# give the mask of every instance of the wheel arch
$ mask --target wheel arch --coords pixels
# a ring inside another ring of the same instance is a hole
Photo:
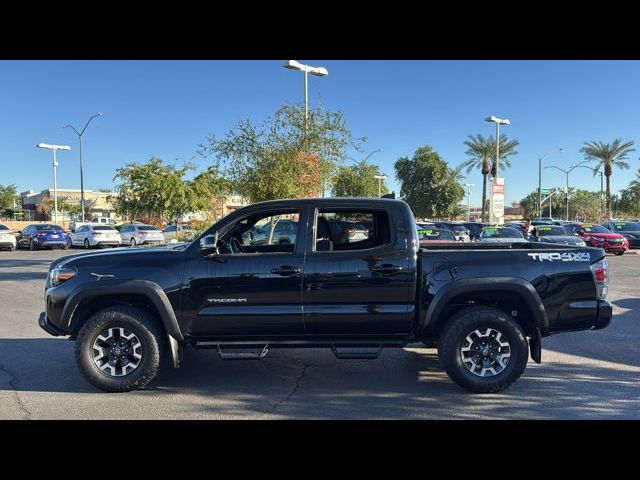
[[[122,282],[104,281],[97,280],[95,284],[78,290],[72,293],[66,303],[62,313],[62,319],[71,335],[75,336],[82,325],[90,315],[110,305],[119,304],[128,304],[144,308],[151,311],[156,315],[163,325],[166,333],[178,341],[184,341],[174,310],[167,296],[160,286],[153,282],[144,280],[134,280]]]
[[[516,277],[500,277],[481,279],[467,279],[452,281],[436,293],[429,306],[420,318],[418,329],[418,336],[435,337],[449,317],[462,309],[474,306],[485,306],[499,308],[508,314],[512,313],[506,309],[515,307],[518,311],[518,316],[514,318],[523,328],[528,335],[534,335],[537,327],[544,336],[549,330],[549,324],[544,306],[535,288],[526,280]]]

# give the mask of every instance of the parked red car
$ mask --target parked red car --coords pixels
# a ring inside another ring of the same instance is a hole
[[[583,238],[586,244],[590,246],[602,248],[607,252],[612,252],[617,255],[623,255],[629,248],[629,242],[624,236],[613,232],[601,225],[585,223],[576,223],[564,225],[565,229]]]

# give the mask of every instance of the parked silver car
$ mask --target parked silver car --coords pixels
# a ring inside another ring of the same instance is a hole
[[[122,227],[120,231],[122,238],[122,243],[125,245],[135,246],[149,244],[156,244],[160,245],[165,243],[165,238],[162,231],[155,226],[142,224],[127,224]]]

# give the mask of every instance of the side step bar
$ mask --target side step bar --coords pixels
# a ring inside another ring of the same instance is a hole
[[[383,348],[383,344],[379,344],[376,348],[370,347],[364,347],[356,349],[348,349],[348,347],[337,347],[334,345],[332,345],[331,349],[336,358],[341,359],[377,359],[380,355]]]
[[[268,345],[265,344],[262,348],[237,348],[222,347],[219,343],[217,346],[217,350],[219,357],[223,360],[259,360],[265,357],[269,351]]]

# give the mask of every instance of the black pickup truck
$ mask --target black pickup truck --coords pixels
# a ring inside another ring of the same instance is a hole
[[[607,263],[602,249],[549,244],[521,243],[517,244],[463,243],[420,248],[415,219],[408,205],[401,200],[316,198],[262,202],[238,210],[219,221],[193,242],[160,248],[131,248],[67,256],[52,262],[46,284],[46,312],[41,313],[38,324],[50,334],[68,336],[75,341],[75,358],[84,377],[97,388],[108,391],[125,391],[140,388],[152,381],[163,364],[180,366],[182,347],[215,348],[223,359],[261,358],[273,347],[329,347],[340,358],[376,358],[382,349],[420,342],[437,346],[442,366],[451,379],[471,392],[495,392],[506,388],[522,374],[529,358],[541,362],[541,338],[558,332],[605,328],[612,319],[612,306],[607,300]],[[285,220],[290,227],[282,237],[274,226]]]

